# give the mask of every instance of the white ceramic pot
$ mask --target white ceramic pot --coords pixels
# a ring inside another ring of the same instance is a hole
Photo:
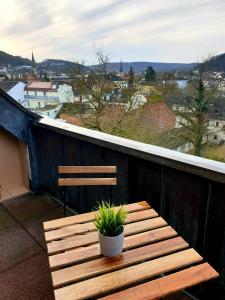
[[[99,231],[99,235],[100,251],[102,255],[109,257],[112,257],[117,256],[121,253],[123,249],[124,237],[124,230],[120,235],[112,237],[102,235]]]

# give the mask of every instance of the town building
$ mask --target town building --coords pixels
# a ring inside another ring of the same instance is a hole
[[[27,102],[27,107],[30,109],[38,109],[36,110],[43,108],[47,105],[58,105],[59,103],[59,97],[57,91],[56,85],[55,85],[51,82],[35,81],[31,81],[25,86],[24,93],[24,98]]]
[[[21,81],[0,81],[0,88],[17,101],[26,107],[26,105],[24,101],[24,91],[25,83],[24,83]]]

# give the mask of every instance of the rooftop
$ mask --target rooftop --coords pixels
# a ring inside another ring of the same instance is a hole
[[[44,90],[46,91],[55,89],[55,87],[52,83],[52,82],[37,81],[35,80],[30,82],[26,85],[25,90]]]
[[[11,89],[17,84],[18,84],[18,81],[0,81],[0,89],[1,89],[6,92],[7,92]]]

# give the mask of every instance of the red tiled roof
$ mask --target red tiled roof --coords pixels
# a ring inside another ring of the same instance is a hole
[[[172,110],[162,101],[163,102],[157,103],[152,103],[154,104],[149,103],[144,106],[144,111],[141,117],[141,118],[143,122],[147,122],[149,120],[151,124],[157,126],[159,130],[163,131],[166,130],[174,128],[175,126],[176,117]]]
[[[54,90],[52,82],[37,81],[35,80],[30,82],[26,85],[25,90],[35,90],[46,91],[50,91]]]
[[[64,120],[71,124],[79,126],[81,126],[81,122],[80,119],[76,118],[76,117],[65,114],[60,114],[60,119]]]

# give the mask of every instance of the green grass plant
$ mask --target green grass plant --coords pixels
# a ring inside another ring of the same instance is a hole
[[[98,204],[98,213],[96,213],[94,221],[93,221],[96,227],[102,235],[111,237],[116,236],[122,233],[124,224],[127,214],[125,210],[122,206],[118,208],[117,208],[109,202],[105,201],[102,201],[102,202]]]

